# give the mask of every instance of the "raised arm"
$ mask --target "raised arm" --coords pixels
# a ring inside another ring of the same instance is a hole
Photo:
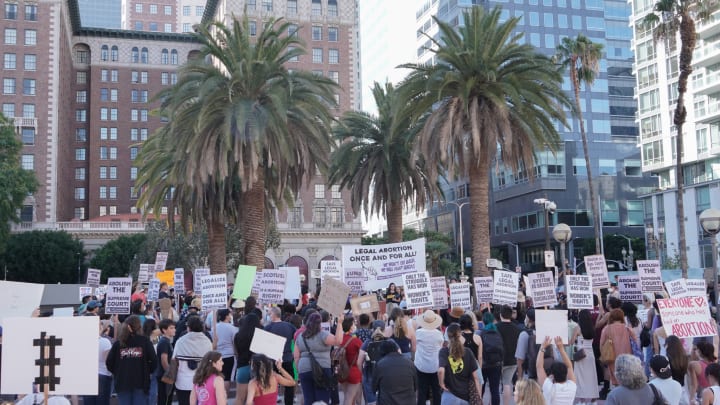
[[[564,349],[564,346],[561,337],[555,337],[555,344],[559,351],[561,355],[563,361],[567,368],[567,379],[571,381],[576,382],[576,377],[575,377],[572,363],[567,353]]]
[[[544,382],[547,377],[544,367],[544,353],[547,348],[551,343],[551,338],[548,336],[546,336],[542,344],[540,349],[537,354],[536,363],[537,381],[541,388]]]
[[[279,373],[275,373],[275,376],[279,385],[290,387],[296,386],[296,382],[292,376],[282,367],[282,360],[277,360],[276,367]]]

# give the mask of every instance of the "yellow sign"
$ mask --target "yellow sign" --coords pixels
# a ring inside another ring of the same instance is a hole
[[[161,272],[157,272],[155,276],[162,284],[162,282],[166,282],[170,287],[174,286],[174,270],[166,270]]]

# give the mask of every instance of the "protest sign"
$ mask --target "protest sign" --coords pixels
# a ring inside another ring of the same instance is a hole
[[[642,296],[641,281],[638,275],[626,275],[624,276],[618,276],[618,287],[620,294],[620,299],[624,302],[626,301],[636,303],[642,303]]]
[[[687,286],[686,279],[681,278],[673,280],[665,282],[665,287],[671,299],[672,298],[678,298],[690,296]]]
[[[252,292],[252,287],[254,283],[256,275],[256,266],[240,265],[238,267],[233,289],[232,298],[245,300]]]
[[[566,278],[567,305],[568,309],[593,309],[593,291],[590,276],[584,275],[567,275]]]
[[[546,271],[544,272],[532,273],[528,275],[529,286],[532,292],[533,305],[536,307],[552,306],[557,305],[557,298],[555,292],[555,285],[554,276],[551,271]]]
[[[301,294],[301,288],[299,267],[282,267],[286,272],[287,275],[284,296],[285,299],[292,300],[296,300],[300,298]]]
[[[98,286],[94,291],[95,296],[99,298],[97,299],[103,299],[106,294],[107,290],[107,286],[105,285],[101,286]]]
[[[641,288],[642,292],[662,292],[664,291],[660,264],[658,260],[637,260],[636,262],[641,284]]]
[[[493,278],[489,276],[485,277],[474,277],[474,283],[476,296],[476,300],[478,304],[484,303],[488,303],[492,302],[493,294]]]
[[[264,330],[260,328],[256,328],[250,346],[250,352],[258,354],[262,354],[273,360],[282,360],[283,353],[286,341],[286,338]]]
[[[591,277],[591,280],[593,289],[602,288],[610,288],[610,283],[607,270],[607,265],[603,255],[586,255],[584,258],[584,262],[587,274]]]
[[[445,277],[439,276],[441,277],[431,277],[430,280],[433,296],[433,309],[448,309],[448,294],[446,281]]]
[[[30,317],[35,309],[40,307],[40,305],[44,291],[44,284],[29,283],[6,281],[0,281],[0,294],[3,298],[0,302],[0,326],[2,326],[4,318],[17,317]]]
[[[156,278],[162,283],[165,283],[169,285],[167,286],[173,286],[174,282],[175,272],[174,270],[166,270],[164,271],[155,273],[154,276]]]
[[[369,314],[379,311],[379,306],[377,296],[373,294],[369,295],[351,298],[350,303],[353,316],[357,316],[361,314]]]
[[[185,292],[184,273],[184,268],[175,268],[174,271],[174,293],[177,294],[184,294]]]
[[[717,326],[711,317],[707,301],[704,295],[699,297],[690,297],[663,299],[656,300],[665,330],[668,335],[674,335],[680,338],[687,338],[709,336],[717,335]]]
[[[555,255],[553,250],[548,250],[544,251],[544,261],[545,267],[550,268],[555,267]]]
[[[403,279],[404,291],[407,308],[408,310],[424,308],[432,308],[434,303],[432,290],[430,282],[430,278],[428,272],[420,272],[416,273],[408,273],[403,275]]]
[[[130,308],[132,289],[132,278],[127,277],[125,278],[108,278],[105,311],[106,314],[130,314]]]
[[[260,291],[263,273],[261,269],[260,271],[256,271],[254,279],[251,290],[250,295],[256,298],[258,298],[260,294]],[[246,298],[239,298],[244,300]]]
[[[138,276],[138,282],[142,283],[146,283],[149,281],[150,277],[150,270],[151,268],[155,269],[153,264],[140,264]]]
[[[157,252],[156,254],[156,258],[155,263],[153,268],[155,273],[165,271],[165,269],[167,262],[168,256],[168,252]]]
[[[323,280],[327,277],[342,281],[343,274],[342,273],[342,262],[338,260],[323,260],[320,264],[320,279]]]
[[[100,283],[101,274],[101,270],[97,269],[89,268],[87,271],[86,285],[93,287],[98,287]]]
[[[365,278],[365,290],[375,290],[385,288],[391,283],[402,284],[402,274],[426,271],[425,246],[425,239],[421,238],[412,241],[380,245],[342,245],[343,254],[342,265],[346,272],[350,270],[359,271]]]
[[[536,331],[535,336],[536,340],[535,344],[540,344],[544,342],[546,336],[552,337],[553,343],[555,337],[560,336],[564,344],[568,344],[568,325],[567,310],[543,310],[535,309],[535,323]]]
[[[262,278],[260,284],[258,300],[263,304],[282,304],[285,296],[285,288],[287,273],[284,269],[264,269],[262,273]]]
[[[526,297],[532,297],[532,292],[529,280],[527,276],[525,275],[522,276],[524,287],[525,285],[525,293]]]
[[[63,307],[57,308],[53,308],[53,317],[73,317],[75,311],[73,307]]]
[[[193,289],[196,291],[201,291],[202,287],[201,278],[205,276],[210,275],[210,269],[208,268],[196,268],[194,272],[193,283]]]
[[[226,274],[214,274],[212,275],[203,276],[201,280],[202,290],[202,311],[228,308],[227,307],[227,279]]]
[[[494,270],[493,293],[493,297],[492,302],[497,304],[516,305],[518,297],[519,275],[518,273],[499,270]]]
[[[351,288],[351,294],[356,295],[362,294],[365,290],[365,282],[367,279],[363,273],[362,269],[348,269],[343,269],[344,273],[344,280],[345,284]]]
[[[32,383],[41,377],[53,376],[50,381],[46,380],[38,387],[41,394],[47,386],[50,395],[98,395],[98,383],[88,383],[98,379],[98,360],[96,355],[81,355],[98,352],[98,317],[46,317],[41,318],[5,318],[3,328],[1,392],[3,394],[27,394],[32,392]],[[45,366],[36,364],[46,359]]]
[[[460,282],[458,283],[452,283],[449,285],[450,295],[450,299],[451,307],[461,307],[467,311],[472,311],[472,305],[470,287],[470,283],[464,282]]]
[[[80,286],[79,289],[79,301],[82,301],[83,297],[90,296],[92,296],[93,292],[93,287],[85,286]]]
[[[707,285],[705,279],[686,279],[686,283],[688,291],[688,296],[705,296],[707,293]]]
[[[333,315],[339,317],[343,315],[351,289],[351,288],[341,281],[330,278],[324,280],[323,287],[318,298],[318,306]]]
[[[155,302],[158,300],[159,296],[160,284],[160,280],[156,278],[152,278],[154,279],[151,279],[149,284],[147,300],[150,301]]]

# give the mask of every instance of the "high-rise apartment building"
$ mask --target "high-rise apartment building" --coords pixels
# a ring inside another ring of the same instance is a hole
[[[711,239],[700,227],[698,216],[704,210],[711,207],[720,208],[720,75],[720,53],[717,48],[720,43],[720,21],[716,14],[706,21],[695,24],[698,35],[697,46],[693,56],[693,71],[685,101],[687,120],[683,127],[683,143],[684,213],[677,213],[676,170],[676,128],[672,122],[677,100],[679,36],[657,42],[653,41],[652,32],[640,23],[652,9],[655,2],[648,0],[632,0],[631,25],[634,33],[635,71],[637,79],[637,101],[643,171],[658,177],[653,191],[643,195],[645,217],[644,224],[649,257],[674,258],[678,255],[678,230],[681,225],[685,227],[688,267],[712,267]]]
[[[501,7],[503,21],[513,16],[521,19],[515,31],[524,34],[522,41],[551,56],[564,37],[582,34],[605,47],[597,78],[590,89],[581,88],[581,101],[587,132],[594,184],[598,191],[603,233],[643,237],[643,203],[637,195],[654,182],[641,172],[640,154],[637,145],[637,128],[634,122],[635,107],[633,101],[632,55],[630,50],[631,30],[627,27],[630,10],[626,2],[621,0],[522,0],[500,1],[462,0],[427,0],[416,13],[417,29],[417,57],[419,63],[434,63],[431,42],[424,34],[436,36],[439,30],[433,16],[456,27],[464,24],[462,12],[474,6]],[[558,223],[567,223],[572,229],[574,237],[594,238],[593,218],[587,180],[587,173],[578,122],[567,112],[569,129],[556,122],[562,141],[554,153],[541,147],[536,150],[538,164],[524,173],[513,173],[499,161],[493,170],[490,200],[491,220],[491,247],[508,251],[506,257],[511,266],[522,266],[524,271],[542,267],[545,236],[545,216],[543,208],[532,202],[539,197],[556,202],[557,210],[550,216],[549,229]],[[415,220],[413,225],[458,235],[461,226],[456,220],[457,205],[433,205],[427,212],[427,217]],[[469,220],[468,189],[465,182],[459,181],[446,185],[446,198],[460,205],[463,214],[465,256],[470,256]],[[577,245],[569,249],[570,264],[574,257],[595,252],[585,252]],[[604,252],[607,258],[622,261],[621,252]],[[563,88],[572,97],[571,80],[566,76]]]

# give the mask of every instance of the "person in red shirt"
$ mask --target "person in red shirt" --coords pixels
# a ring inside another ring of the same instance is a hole
[[[134,291],[131,297],[131,301],[142,300],[143,304],[147,305],[147,298],[145,293],[145,289],[140,282],[136,282],[134,287]]]
[[[354,327],[354,318],[350,316],[344,318],[342,322],[343,333],[343,340],[340,347],[345,347],[345,354],[347,363],[350,367],[347,379],[338,381],[341,389],[344,395],[343,405],[353,405],[356,399],[360,394],[361,389],[362,375],[361,371],[358,367],[358,357],[362,345],[362,341],[353,335]]]

